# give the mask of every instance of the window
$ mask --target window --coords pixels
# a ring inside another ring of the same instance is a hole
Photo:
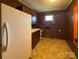
[[[36,16],[32,16],[32,24],[36,24],[37,22],[37,17]]]
[[[53,21],[53,15],[46,15],[45,17],[45,21]]]

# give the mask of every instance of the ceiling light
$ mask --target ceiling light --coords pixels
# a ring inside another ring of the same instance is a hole
[[[54,2],[56,0],[51,0],[49,1]]]

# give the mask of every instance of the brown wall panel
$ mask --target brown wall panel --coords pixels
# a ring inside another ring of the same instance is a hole
[[[73,0],[72,2],[67,9],[67,36],[66,34],[67,38],[66,38],[69,45],[74,52],[75,52],[76,56],[78,56],[78,51],[77,53],[78,50],[74,43],[74,39],[73,34],[74,36],[74,29],[73,31],[74,25],[73,27],[74,23],[74,8],[77,4],[78,6],[78,0]]]
[[[39,27],[43,30],[44,30],[42,34],[45,34],[42,36],[45,36],[51,38],[61,39],[65,39],[66,35],[66,19],[67,21],[66,17],[67,19],[66,14],[67,13],[66,10],[60,10],[62,11],[58,11],[44,12],[36,14],[38,15],[38,27]],[[54,21],[52,22],[45,22],[45,16],[48,15],[53,15],[54,19]],[[61,32],[58,32],[58,30],[60,30],[61,28]]]

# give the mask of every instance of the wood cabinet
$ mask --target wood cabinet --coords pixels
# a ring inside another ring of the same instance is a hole
[[[16,9],[20,10],[26,13],[28,13],[32,15],[36,15],[36,11],[35,11],[24,5],[19,5],[21,6],[17,6]]]
[[[34,48],[39,41],[40,39],[40,30],[37,31],[32,33],[32,50]]]

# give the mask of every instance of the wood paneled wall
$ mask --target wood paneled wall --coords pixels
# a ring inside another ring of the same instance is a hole
[[[69,6],[67,9],[67,29],[66,38],[69,45],[74,52],[75,52],[76,56],[78,56],[78,50],[74,43],[74,39],[73,34],[74,36],[74,29],[73,31],[74,25],[73,27],[74,23],[74,12],[73,14],[75,5],[77,5],[78,1],[79,0],[73,0],[73,1]]]
[[[72,12],[73,8],[72,10],[73,5],[73,1],[69,7],[68,6],[67,17],[67,28],[66,39],[68,43],[72,50],[73,50],[73,13]]]
[[[66,19],[67,21],[66,17],[67,19],[66,14],[67,14],[66,10],[61,10],[59,11],[44,12],[40,13],[37,14],[38,18],[38,27],[42,29],[43,31],[42,35],[43,33],[44,35],[43,36],[51,38],[61,39],[65,39],[66,37]],[[53,15],[54,19],[54,21],[52,22],[45,22],[45,16],[48,15]],[[61,32],[58,31],[62,30],[61,31]]]

